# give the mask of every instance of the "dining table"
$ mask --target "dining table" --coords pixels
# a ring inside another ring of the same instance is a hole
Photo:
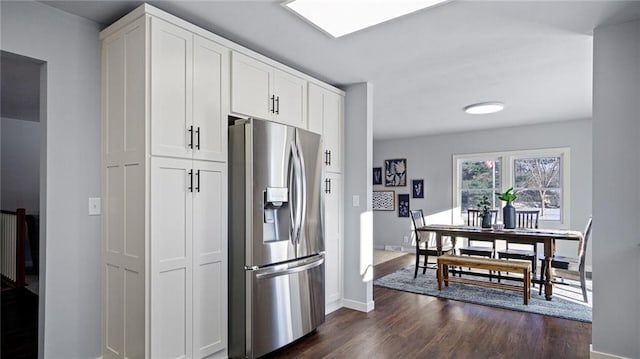
[[[540,285],[544,285],[546,300],[551,300],[553,293],[553,281],[551,268],[551,261],[555,251],[556,240],[581,241],[583,236],[580,231],[551,229],[527,229],[523,228],[509,229],[502,229],[484,228],[461,225],[432,224],[417,228],[418,231],[435,233],[437,251],[441,254],[443,245],[442,240],[443,237],[450,237],[454,248],[458,237],[489,240],[503,240],[509,243],[528,244],[533,244],[542,243],[544,247],[545,273],[541,273]]]

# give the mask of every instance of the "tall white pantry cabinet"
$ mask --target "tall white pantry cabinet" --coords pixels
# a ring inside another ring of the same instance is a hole
[[[104,358],[188,358],[225,357],[227,345],[227,118],[229,111],[229,49],[163,20],[145,14],[117,30],[109,32],[102,40],[103,94],[103,159],[105,210],[103,252],[104,310]]]
[[[325,189],[326,287],[327,313],[342,306],[343,195],[342,190],[343,92],[155,8],[145,3],[102,32],[102,162],[104,207],[103,230],[103,358],[227,358],[228,296],[227,210],[228,206],[227,141],[228,116],[249,117],[267,111],[266,119],[300,127],[323,135],[325,158]],[[250,80],[253,67],[265,72],[268,82]]]

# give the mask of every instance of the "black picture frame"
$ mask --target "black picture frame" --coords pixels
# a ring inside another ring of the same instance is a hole
[[[422,179],[416,179],[412,180],[412,198],[424,198],[424,180]]]
[[[410,205],[409,194],[398,194],[398,217],[409,217],[410,209]]]
[[[375,211],[395,211],[395,191],[391,190],[386,190],[384,191],[373,191],[372,196],[372,209]]]
[[[382,167],[374,167],[373,170],[373,185],[382,185]]]
[[[385,187],[403,187],[407,185],[407,166],[406,159],[390,159],[385,161]]]

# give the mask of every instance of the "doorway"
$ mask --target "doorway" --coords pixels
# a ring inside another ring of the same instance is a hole
[[[2,291],[0,296],[1,324],[1,357],[22,358],[38,358],[38,342],[40,309],[44,307],[43,293],[44,246],[41,246],[44,229],[41,225],[40,214],[44,207],[44,172],[46,159],[44,154],[46,133],[44,129],[46,84],[46,62],[4,51],[0,51],[0,208],[2,212],[2,233],[11,233],[0,238],[3,249],[12,248],[2,251],[0,261],[6,264],[1,267]],[[15,231],[8,230],[15,225]]]

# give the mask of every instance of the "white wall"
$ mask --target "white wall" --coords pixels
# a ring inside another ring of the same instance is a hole
[[[1,202],[0,207],[4,210],[13,210],[25,207],[27,214],[38,214],[40,210],[39,203],[40,171],[40,122],[35,122],[15,119],[3,118],[0,121],[0,144],[0,174],[1,192],[0,196]]]
[[[640,111],[640,20],[621,24],[603,26],[595,29],[594,34],[593,166],[593,181],[594,235],[593,280],[594,284],[592,342],[594,351],[632,358],[640,358],[640,205],[640,122],[638,118]]]
[[[453,191],[453,154],[461,154],[562,147],[570,147],[571,154],[570,183],[570,217],[569,221],[571,229],[583,230],[591,210],[592,138],[591,119],[526,126],[450,134],[426,136],[396,140],[374,141],[374,158],[373,167],[384,167],[384,159],[407,158],[407,187],[386,187],[378,185],[374,186],[374,190],[394,190],[398,193],[407,193],[411,195],[411,179],[424,179],[425,199],[410,198],[410,208],[422,208],[432,223],[450,223]],[[411,247],[403,242],[403,236],[411,236],[410,218],[399,218],[396,211],[374,211],[374,243],[377,248],[389,245]],[[557,253],[576,257],[576,243],[563,243],[559,241],[557,247]],[[590,247],[586,266],[590,265]]]
[[[42,120],[46,157],[46,168],[40,172],[46,180],[45,196],[41,203],[41,227],[46,238],[41,239],[42,267],[44,271],[44,288],[41,284],[40,293],[44,295],[44,316],[40,312],[41,329],[39,356],[50,358],[94,358],[101,355],[101,312],[102,304],[100,267],[101,251],[100,228],[101,216],[87,216],[87,197],[99,197],[101,192],[100,160],[100,47],[97,24],[37,2],[12,2],[2,1],[0,5],[1,17],[1,46],[2,50],[46,61],[46,116]]]
[[[371,171],[373,138],[372,134],[373,112],[373,90],[372,85],[365,83],[350,85],[346,87],[344,136],[344,159],[343,172],[344,194],[345,198],[344,209],[345,216],[344,221],[344,298],[343,303],[346,307],[363,311],[369,311],[374,309],[372,282],[373,270],[372,265],[373,259],[372,218],[370,197],[372,188],[372,178]],[[353,206],[353,196],[359,196],[359,206]]]

